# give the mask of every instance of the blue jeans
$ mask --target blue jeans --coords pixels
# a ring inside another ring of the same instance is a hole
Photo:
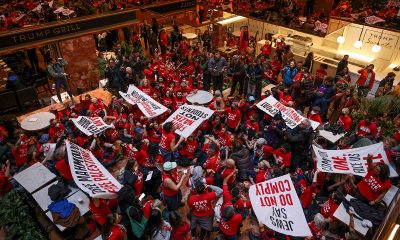
[[[160,151],[163,158],[165,162],[173,162],[174,160],[174,155],[172,151],[168,151],[160,147]]]

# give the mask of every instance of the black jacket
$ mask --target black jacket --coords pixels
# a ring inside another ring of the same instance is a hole
[[[310,127],[305,129],[300,127],[301,126],[297,126],[290,132],[286,132],[286,136],[289,143],[290,143],[292,152],[299,153],[309,151],[310,147],[312,143],[313,135],[313,129]]]
[[[244,147],[241,148],[234,152],[232,152],[230,158],[234,160],[236,164],[236,166],[238,170],[238,179],[242,181],[247,180],[248,180],[248,171],[253,169],[253,166],[250,160],[250,154],[248,149]]]

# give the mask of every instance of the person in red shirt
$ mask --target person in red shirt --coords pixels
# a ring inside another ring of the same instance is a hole
[[[372,158],[370,154],[367,159],[368,168],[368,172],[366,176],[357,184],[358,191],[355,195],[356,198],[371,205],[374,205],[382,200],[385,195],[390,188],[391,187],[391,183],[389,179],[389,166],[383,163],[377,165],[373,165]]]
[[[364,120],[362,120],[357,124],[356,131],[358,138],[368,138],[372,140],[376,138],[377,132],[377,127],[375,123],[370,120],[372,119],[368,116],[366,116],[365,115]]]
[[[28,139],[26,135],[25,134],[21,134],[14,147],[12,150],[12,153],[14,157],[16,167],[20,168],[21,167],[28,162]]]
[[[266,180],[270,179],[270,171],[268,170],[270,167],[270,163],[265,160],[264,160],[260,162],[259,161],[257,169],[256,167],[255,170],[255,178],[254,180],[253,176],[249,176],[249,179],[252,184],[254,184],[266,181]]]
[[[164,29],[163,28],[160,32],[159,37],[159,42],[161,50],[161,54],[163,55],[165,54],[167,50],[168,40],[166,33]]]
[[[56,158],[58,158],[58,160],[56,164],[55,163],[55,167],[59,173],[63,178],[65,180],[70,183],[73,182],[73,179],[71,170],[67,159],[61,158],[56,154]]]
[[[320,208],[320,214],[325,218],[325,222],[329,223],[334,221],[336,218],[333,216],[340,204],[340,200],[338,199],[338,195],[339,193],[334,192],[328,200],[324,202]]]
[[[160,146],[160,151],[165,162],[173,161],[174,158],[173,153],[179,146],[184,140],[182,136],[177,143],[176,138],[174,133],[175,129],[172,122],[168,122],[163,125],[163,129],[159,146]]]
[[[138,197],[142,194],[144,185],[144,181],[143,174],[138,168],[138,164],[135,160],[131,159],[126,163],[125,170],[123,176],[124,185],[125,184],[130,185],[135,190],[135,194],[137,198]]]
[[[221,131],[219,131],[218,136],[218,140],[220,144],[221,148],[222,147],[230,148],[232,145],[232,141],[233,137],[232,136],[227,130],[226,126],[223,124],[222,123]]]
[[[208,239],[213,226],[213,216],[214,212],[213,210],[213,206],[216,201],[222,194],[222,190],[221,188],[209,185],[208,188],[214,191],[206,191],[206,185],[201,181],[195,181],[195,187],[196,193],[192,195],[188,198],[188,206],[192,215],[191,222],[191,228],[192,236],[196,236],[196,229],[199,224],[201,230],[200,239]]]
[[[241,224],[243,219],[241,214],[237,213],[235,213],[234,207],[231,205],[224,205],[221,209],[221,219],[219,223],[219,228],[223,234],[223,235],[225,239],[237,239],[239,230]]]
[[[90,112],[91,112],[93,117],[98,117],[102,111],[103,113],[104,111],[104,115],[107,115],[107,112],[104,105],[101,100],[100,100],[96,98],[92,98],[92,102],[89,107]]]
[[[231,173],[236,171],[235,161],[232,159],[227,159],[225,162],[225,166],[221,172],[221,175],[223,179],[227,178]],[[227,182],[227,184],[232,187],[235,181],[235,177],[233,176],[232,178],[231,176]]]
[[[254,115],[250,115],[249,119],[246,122],[246,128],[247,130],[251,129],[256,133],[260,132],[259,131],[259,125]]]
[[[57,120],[56,119],[52,119],[51,121],[50,119],[50,127],[48,131],[48,133],[50,136],[52,142],[54,142],[64,134],[65,130],[65,129],[64,125]]]
[[[150,85],[148,80],[146,79],[144,79],[141,86],[139,88],[140,90],[149,96],[151,96],[153,93],[153,89]]]
[[[316,106],[315,105],[312,109],[312,111],[308,114],[307,118],[313,121],[320,123],[321,126],[323,123],[320,113],[320,107]]]
[[[188,172],[184,172],[182,176],[178,176],[178,173],[176,169],[177,165],[176,162],[166,162],[163,164],[162,183],[162,191],[167,207],[169,211],[173,211],[177,210],[180,206],[182,198],[182,194],[180,189],[183,184],[187,181],[187,177],[189,176]]]
[[[91,198],[89,204],[89,209],[90,211],[93,215],[94,219],[98,224],[102,226],[106,223],[106,219],[109,214],[111,214],[111,211],[105,199],[95,198]]]
[[[274,79],[276,79],[278,74],[282,68],[282,65],[278,58],[277,54],[275,54],[273,58],[273,61],[272,59],[270,63],[273,73]]]
[[[271,50],[271,42],[267,40],[265,40],[265,44],[261,47],[261,55],[264,56],[264,57],[269,59],[270,58]]]
[[[328,69],[328,65],[326,64],[321,64],[319,69],[316,71],[315,80],[315,87],[317,87],[321,86],[324,80],[327,75],[327,71],[326,70]]]
[[[188,236],[190,232],[190,224],[186,221],[182,220],[182,218],[179,213],[180,212],[174,212],[174,211],[169,213],[169,223],[170,223],[173,230],[172,229],[171,235],[171,239],[178,240],[187,240],[191,239],[190,236]]]
[[[206,171],[206,177],[209,177],[216,173],[220,168],[221,160],[219,154],[219,147],[216,143],[212,142],[213,143],[209,143],[208,148],[207,155],[208,155],[207,159],[203,165],[203,166]],[[209,138],[211,137],[206,136]],[[209,181],[206,182],[209,183]]]
[[[347,132],[351,130],[352,122],[353,122],[351,116],[350,117],[350,112],[348,108],[344,108],[342,109],[342,113],[339,117],[337,124],[343,127],[343,129]]]
[[[193,135],[192,133],[184,142],[179,150],[180,160],[178,161],[179,165],[184,166],[188,166],[194,158],[196,152],[199,146],[197,141]]]
[[[369,94],[368,93],[372,88],[374,84],[375,80],[375,73],[373,70],[375,65],[371,64],[366,67],[362,69],[361,68],[358,72],[360,75],[359,79],[355,82],[358,86],[358,90],[361,96],[365,97]]]
[[[0,197],[5,196],[3,195],[7,193],[12,189],[12,185],[10,179],[11,175],[10,174],[10,162],[11,161],[7,160],[4,165],[0,163],[1,168],[0,171]]]
[[[290,167],[291,159],[290,145],[286,143],[279,148],[275,150],[274,149],[273,155],[275,159],[277,165],[282,169],[286,169]]]
[[[126,230],[124,226],[120,224],[122,218],[119,214],[115,213],[113,214],[109,214],[106,219],[106,223],[103,225],[101,230],[102,234],[102,239],[109,240],[118,240],[127,239]]]
[[[232,103],[231,107],[226,109],[226,124],[230,132],[235,133],[236,133],[240,125],[242,115],[240,111],[237,106],[237,103]]]
[[[293,101],[293,99],[289,91],[289,88],[288,87],[284,87],[283,91],[279,91],[278,89],[279,99],[279,100],[283,105],[287,106],[290,101]]]
[[[186,103],[186,99],[183,95],[182,89],[181,91],[180,89],[176,91],[176,96],[174,98],[173,105],[173,109],[174,111],[178,109],[178,108]]]

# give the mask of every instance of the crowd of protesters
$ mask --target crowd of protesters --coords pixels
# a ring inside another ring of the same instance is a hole
[[[130,0],[126,1],[114,0],[91,0],[87,1],[75,0],[66,0],[62,1],[48,0],[28,0],[24,1],[16,0],[12,0],[8,1],[0,1],[0,28],[1,32],[35,25],[78,17],[118,10],[120,10],[133,7],[165,2],[167,0]]]
[[[349,211],[352,221],[348,227],[332,216],[347,193],[364,203],[366,211],[384,214],[386,207],[382,200],[391,185],[397,185],[397,179],[389,178],[389,166],[385,164],[374,165],[368,158],[368,174],[364,177],[342,174],[317,172],[311,149],[312,144],[325,149],[347,149],[383,141],[390,164],[397,170],[400,150],[400,117],[381,116],[387,121],[392,121],[396,129],[393,135],[383,136],[382,119],[373,119],[367,112],[359,119],[353,119],[351,112],[358,110],[372,87],[375,75],[372,64],[360,71],[360,78],[352,85],[347,66],[348,55],[338,65],[336,76],[328,76],[325,65],[315,66],[311,52],[303,62],[295,62],[290,46],[285,45],[284,40],[276,42],[276,51],[272,52],[270,40],[262,49],[260,56],[251,56],[244,51],[227,60],[217,51],[212,51],[208,32],[201,35],[190,43],[183,38],[178,26],[169,34],[154,21],[142,27],[140,47],[150,48],[151,56],[146,58],[140,51],[125,52],[117,45],[115,49],[116,59],[106,60],[100,54],[99,61],[105,64],[104,74],[108,79],[108,89],[115,94],[109,104],[88,95],[80,99],[80,104],[69,104],[66,110],[61,112],[51,109],[55,116],[47,132],[32,135],[6,124],[0,125],[0,146],[1,150],[0,193],[4,194],[14,188],[21,190],[12,175],[39,161],[59,177],[64,186],[75,184],[69,167],[64,141],[69,140],[90,151],[123,185],[116,200],[92,198],[89,206],[91,215],[83,217],[70,210],[62,217],[69,219],[67,227],[77,228],[75,239],[82,230],[82,236],[92,233],[96,228],[101,229],[102,239],[215,239],[237,239],[246,234],[252,239],[288,239],[289,237],[273,231],[259,223],[253,212],[248,193],[249,186],[286,174],[291,176],[313,235],[305,239],[364,239],[354,229],[354,210]],[[172,122],[164,123],[168,116],[186,102],[186,96],[196,90],[212,91],[214,98],[207,106],[216,112],[188,138],[177,136]],[[129,84],[134,84],[142,91],[168,108],[167,112],[153,119],[147,119],[137,106],[130,105],[117,95],[117,91],[126,91]],[[271,95],[285,105],[308,117],[293,129],[287,127],[280,113],[272,117],[256,107],[257,102]],[[71,119],[80,116],[100,117],[114,126],[99,135],[87,136],[76,128]],[[313,130],[310,120],[330,124],[332,129],[341,129],[348,133],[336,143],[331,143],[318,135],[318,130]],[[395,75],[391,72],[381,83],[380,94],[391,94]],[[61,190],[54,189],[50,196],[56,204],[66,202]],[[57,143],[55,153],[44,157],[44,150],[49,143]],[[369,222],[373,232],[381,222],[375,219]],[[271,90],[261,90],[268,83],[276,84]],[[249,227],[245,232],[242,227],[246,221]],[[311,71],[317,67],[316,75]]]

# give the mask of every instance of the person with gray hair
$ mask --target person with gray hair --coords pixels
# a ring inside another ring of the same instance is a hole
[[[297,126],[291,131],[283,131],[283,134],[289,143],[291,147],[292,153],[292,158],[290,166],[291,170],[298,168],[302,162],[302,164],[306,163],[309,159],[309,154],[313,138],[313,131],[310,120],[305,119]]]

